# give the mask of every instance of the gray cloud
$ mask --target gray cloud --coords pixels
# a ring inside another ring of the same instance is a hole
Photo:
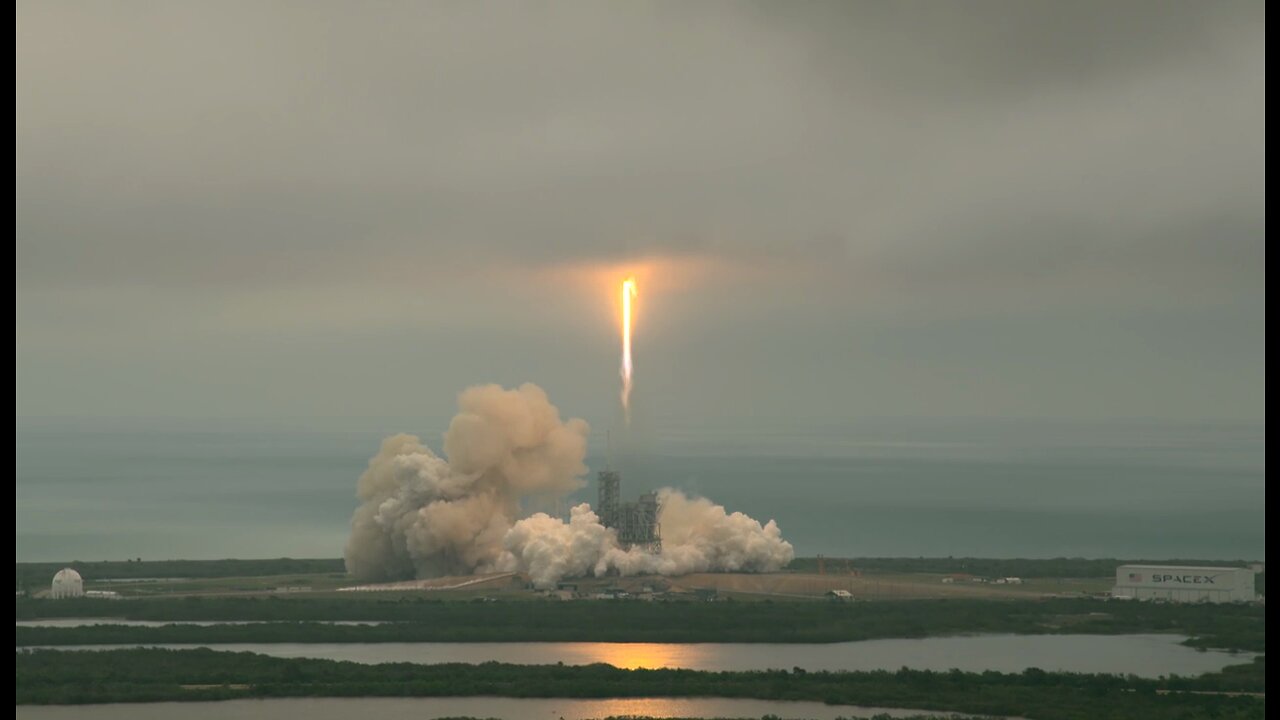
[[[293,347],[320,333],[359,337],[380,332],[521,334],[534,323],[568,324],[585,290],[564,291],[555,269],[659,257],[719,268],[681,296],[680,319],[650,317],[657,330],[697,333],[696,318],[752,322],[763,332],[815,318],[838,329],[859,316],[900,328],[997,312],[1080,326],[1082,313],[1227,314],[1240,329],[1233,364],[1255,369],[1255,311],[1265,294],[1265,11],[1262,2],[1019,3],[472,3],[24,2],[17,9],[16,173],[19,372],[41,391],[19,392],[26,412],[74,411],[82,400],[56,389],[93,381],[48,360],[75,350],[101,358],[185,354],[195,346],[216,357],[249,355],[266,334]],[[570,331],[584,353],[608,350],[608,329],[596,324]],[[1254,414],[1242,380],[1213,412]],[[1160,404],[1159,413],[1193,412],[1189,400]],[[1142,414],[1151,393],[1142,391],[1127,410]],[[958,399],[939,411],[966,411],[971,401]],[[1190,318],[1182,333],[1209,335]],[[536,379],[462,377],[439,382]]]

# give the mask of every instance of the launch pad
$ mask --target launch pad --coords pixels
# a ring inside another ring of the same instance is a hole
[[[660,507],[656,493],[641,494],[636,502],[620,502],[620,473],[613,470],[603,470],[598,473],[598,512],[602,525],[615,530],[619,544],[625,549],[638,548],[655,554],[661,551],[660,526],[658,522]]]

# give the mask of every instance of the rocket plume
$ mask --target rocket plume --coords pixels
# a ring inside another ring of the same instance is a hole
[[[411,435],[389,436],[356,484],[360,506],[355,510],[344,555],[348,572],[362,581],[398,580],[480,572],[518,571],[527,574],[538,588],[553,587],[560,578],[612,573],[677,575],[714,570],[772,572],[791,562],[795,553],[773,520],[763,524],[741,513],[667,488],[659,490],[662,549],[656,554],[620,545],[614,528],[604,526],[586,503],[574,507],[569,521],[525,510],[526,501],[565,497],[584,486],[588,425],[580,419],[564,419],[539,387],[528,383],[510,391],[493,384],[469,388],[458,396],[459,409],[443,439],[443,458]]]
[[[625,420],[629,425],[630,417],[629,399],[632,387],[632,377],[633,373],[631,353],[632,300],[636,295],[636,282],[634,278],[629,278],[622,283],[622,353],[621,376],[622,382],[621,399]]]
[[[443,438],[444,458],[437,456],[415,436],[403,434],[387,437],[356,485],[360,505],[354,513],[344,555],[348,572],[362,580],[390,580],[467,573],[489,566],[502,554],[504,537],[522,514],[521,501],[536,497],[564,496],[584,485],[587,424],[581,419],[563,420],[542,389],[531,383],[510,391],[493,384],[468,388],[458,396],[458,411]]]

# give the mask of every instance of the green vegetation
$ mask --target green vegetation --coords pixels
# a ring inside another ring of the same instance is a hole
[[[793,671],[745,672],[702,672],[682,670],[622,670],[607,666],[523,666],[494,663],[426,665],[403,663],[372,665],[324,660],[274,658],[250,653],[227,653],[203,649],[185,650],[133,649],[96,652],[21,651],[16,654],[17,704],[139,702],[316,696],[321,697],[427,696],[590,697],[693,696],[822,701],[833,704],[859,704],[1026,717],[1035,719],[1160,717],[1178,720],[1264,717],[1264,699],[1221,692],[1265,692],[1265,663],[1261,661],[1231,671],[1198,677],[1150,680],[1110,675],[1050,673],[1032,669],[1020,674],[911,671],[838,673]]]
[[[987,578],[1017,577],[1025,579],[1036,578],[1114,578],[1116,567],[1128,564],[1173,565],[1208,567],[1246,567],[1254,561],[1239,560],[1235,561],[1183,559],[1147,560],[1065,558],[1039,559],[1002,559],[958,557],[932,558],[825,558],[824,562],[827,572],[839,573],[847,568],[866,573],[905,573],[966,574]],[[817,572],[819,565],[817,557],[795,558],[786,570],[795,572]],[[1265,596],[1265,572],[1255,574],[1255,591]]]
[[[17,589],[47,589],[54,574],[64,567],[72,567],[89,583],[103,580],[169,578],[214,578],[267,576],[297,574],[346,573],[344,561],[340,559],[302,559],[280,558],[259,560],[181,560],[147,561],[141,560],[50,563],[16,563]]]
[[[97,581],[87,586],[92,589],[109,589],[127,598],[177,596],[182,595],[238,595],[271,593],[282,587],[303,587],[308,591],[331,592],[352,583],[344,572],[324,574],[294,574],[138,581]]]
[[[942,574],[963,573],[982,577],[1061,578],[1114,577],[1117,566],[1129,564],[1180,565],[1206,567],[1246,567],[1251,561],[1176,560],[1142,560],[1063,558],[1041,559],[1001,559],[957,557],[935,558],[824,558],[827,572],[840,572],[846,565],[863,572],[934,573]],[[817,572],[818,561],[816,557],[795,558],[787,569],[798,572]]]
[[[121,617],[151,621],[242,620],[271,621],[272,624],[142,627],[104,625],[70,628],[16,627],[16,645],[220,643],[243,642],[488,642],[519,641],[690,642],[831,642],[885,638],[911,638],[963,633],[1078,634],[1165,632],[1191,635],[1190,645],[1265,652],[1265,610],[1264,606],[1165,604],[1077,599],[1019,600],[952,599],[838,603],[816,602],[665,602],[591,601],[545,602],[446,602],[417,596],[391,600],[343,598],[196,598],[119,601],[84,599],[51,601],[18,599],[17,620],[45,617]],[[392,625],[330,625],[316,621],[394,621]]]
[[[297,559],[281,558],[254,560],[136,560],[87,562],[77,561],[50,563],[17,563],[17,589],[45,588],[57,570],[67,567],[75,568],[89,582],[114,579],[259,577],[295,574],[346,574],[343,559]],[[982,577],[1061,578],[1095,578],[1114,577],[1115,567],[1126,564],[1186,565],[1212,567],[1243,567],[1250,561],[1190,560],[1142,560],[1063,558],[1042,559],[922,558],[825,558],[828,572],[839,572],[847,567],[870,573],[964,573]],[[787,569],[794,572],[817,572],[817,557],[795,558]],[[1265,595],[1265,573],[1257,573],[1257,592]]]

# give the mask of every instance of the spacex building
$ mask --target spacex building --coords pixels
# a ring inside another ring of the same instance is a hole
[[[1115,586],[1112,592],[1113,597],[1142,600],[1162,600],[1176,602],[1248,602],[1256,600],[1254,571],[1246,568],[1224,567],[1198,567],[1135,565],[1125,565],[1117,568]]]

